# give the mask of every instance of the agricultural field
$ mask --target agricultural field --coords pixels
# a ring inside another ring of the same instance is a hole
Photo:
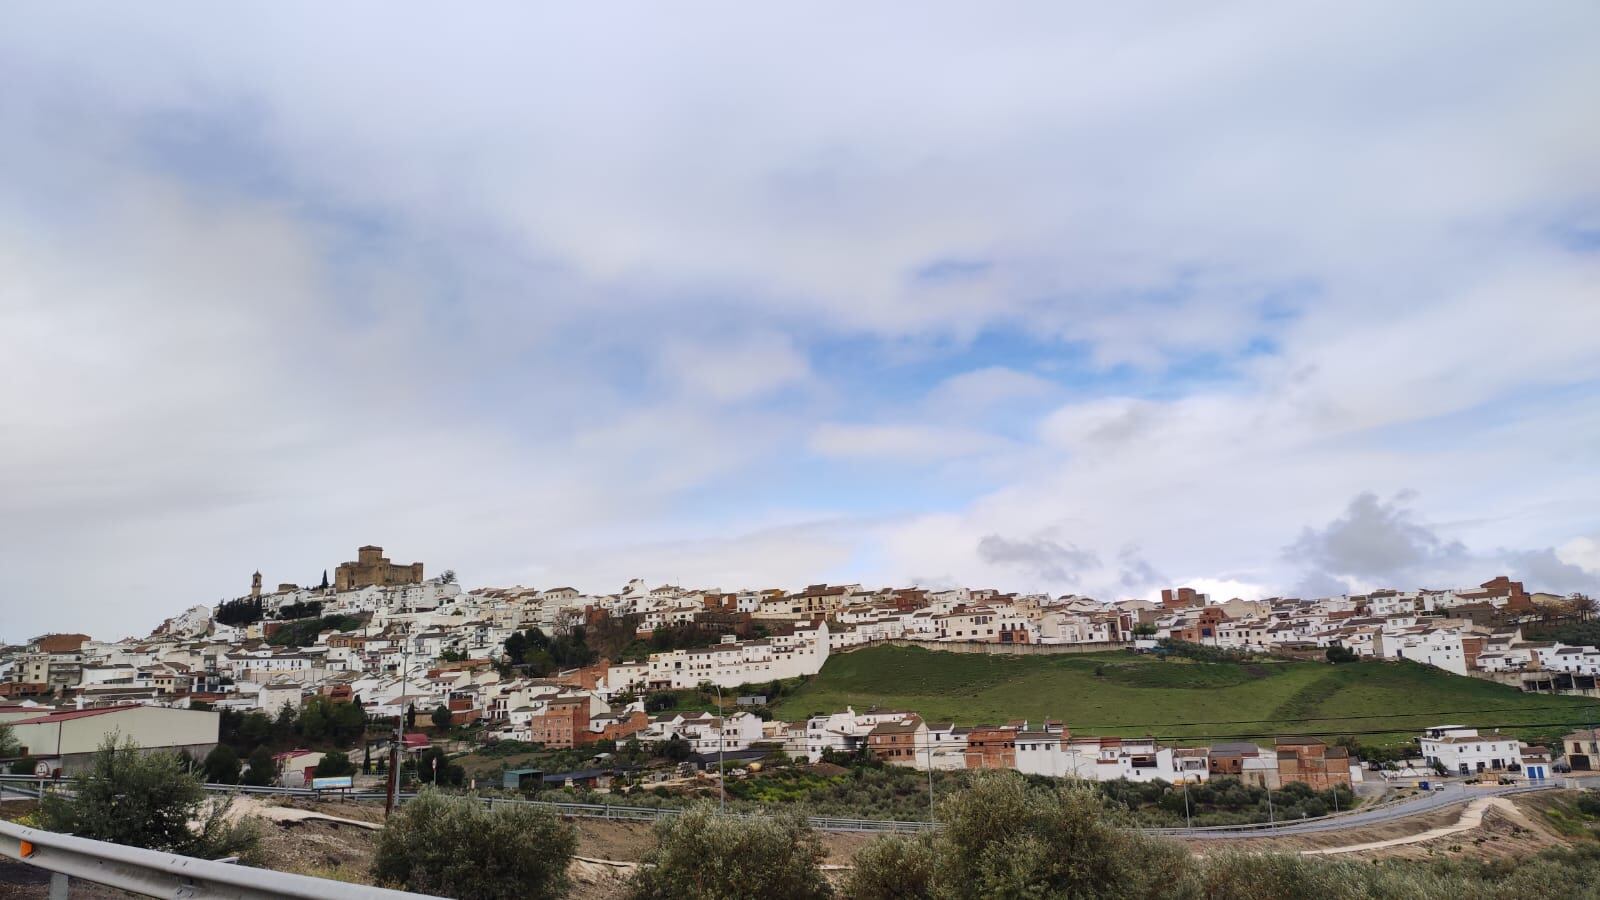
[[[816,678],[784,697],[774,710],[779,719],[798,720],[817,712],[876,706],[917,711],[930,720],[970,724],[1060,718],[1077,734],[1153,735],[1196,742],[1269,737],[1276,734],[1355,735],[1365,745],[1394,745],[1406,742],[1425,726],[1448,723],[1506,728],[1526,740],[1545,739],[1600,718],[1600,701],[1578,697],[1526,694],[1513,688],[1410,663],[1364,661],[1334,665],[1323,662],[1268,659],[1244,662],[1207,662],[1120,652],[1076,655],[1013,656],[946,653],[906,647],[876,647],[832,656]]]

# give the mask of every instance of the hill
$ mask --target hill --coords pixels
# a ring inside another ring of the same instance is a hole
[[[1525,694],[1513,688],[1412,663],[1367,661],[1337,665],[1309,661],[1207,662],[1137,655],[1127,652],[1074,655],[1009,656],[950,653],[887,645],[831,656],[819,674],[781,702],[774,711],[781,718],[797,721],[817,712],[875,706],[913,710],[932,720],[969,724],[1062,718],[1075,734],[1142,735],[1209,741],[1288,734],[1357,735],[1363,744],[1394,744],[1406,741],[1425,726],[1447,723],[1507,728],[1526,740],[1543,739],[1600,718],[1600,701],[1577,697]]]

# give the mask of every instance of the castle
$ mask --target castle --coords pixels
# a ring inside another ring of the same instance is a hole
[[[357,561],[341,563],[336,569],[333,586],[336,591],[346,591],[371,586],[418,584],[423,581],[423,563],[419,562],[403,565],[391,563],[389,559],[383,556],[381,547],[368,545],[359,548]]]

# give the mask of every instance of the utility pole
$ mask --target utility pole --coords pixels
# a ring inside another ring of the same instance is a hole
[[[930,734],[924,741],[927,754],[927,775],[929,796],[930,822],[935,821],[934,806],[935,808],[933,773],[931,750],[932,739]]]
[[[1185,806],[1186,828],[1192,828],[1192,820],[1189,797],[1187,789],[1188,781],[1188,777],[1186,773],[1183,776],[1183,793]]]
[[[718,736],[719,766],[719,798],[720,810],[722,814],[726,813],[725,775],[724,768],[725,729],[727,722],[720,685],[714,684],[717,695],[719,725],[717,731]]]
[[[399,803],[399,769],[400,751],[403,741],[403,730],[405,718],[409,661],[409,634],[407,634],[403,645],[402,668],[400,680],[402,708],[396,715],[395,727],[391,743],[386,799],[386,819]]]

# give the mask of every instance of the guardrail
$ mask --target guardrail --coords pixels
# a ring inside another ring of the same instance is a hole
[[[0,854],[53,873],[50,898],[67,898],[68,879],[79,879],[153,897],[224,898],[231,900],[277,900],[284,897],[305,900],[440,900],[432,896],[361,885],[189,857],[50,832],[0,821]]]

